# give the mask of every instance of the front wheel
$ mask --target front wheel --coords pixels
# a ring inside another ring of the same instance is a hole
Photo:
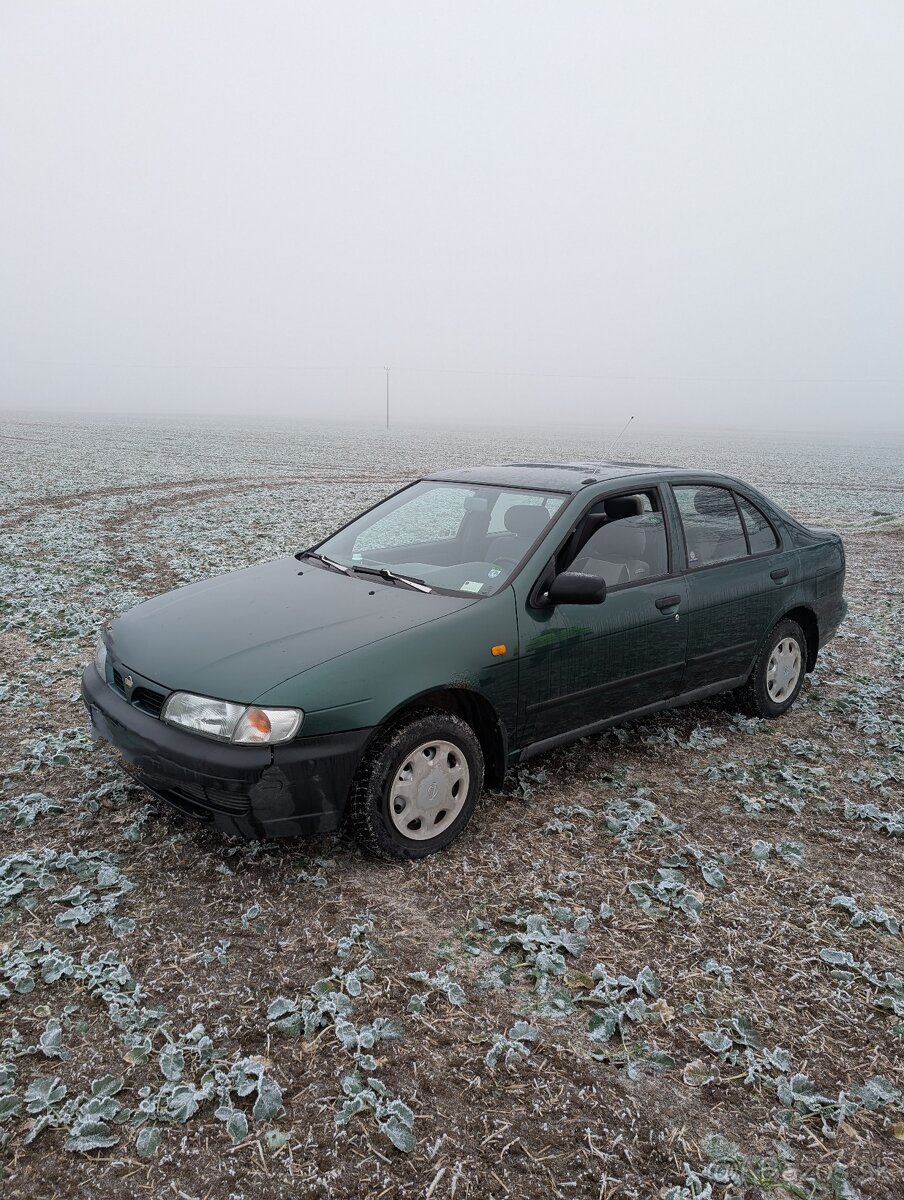
[[[363,846],[382,857],[405,860],[424,857],[449,845],[462,832],[469,821],[483,787],[484,762],[480,744],[472,728],[454,714],[427,710],[387,729],[377,740],[360,767],[350,797],[350,820],[355,835]]]
[[[793,620],[787,619],[779,622],[770,633],[759,654],[750,678],[740,694],[741,707],[754,716],[773,718],[781,715],[791,707],[802,686],[806,668],[807,649],[805,636],[800,626]]]

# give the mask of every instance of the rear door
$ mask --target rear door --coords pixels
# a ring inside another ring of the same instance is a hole
[[[685,559],[684,575],[687,585],[687,666],[681,686],[681,693],[740,680],[747,674],[762,638],[782,615],[799,574],[797,552],[783,545],[780,524],[771,520],[759,503],[739,490],[722,484],[674,482],[670,485]]]

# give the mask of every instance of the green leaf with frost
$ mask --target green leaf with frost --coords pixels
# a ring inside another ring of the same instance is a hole
[[[778,843],[776,849],[781,858],[790,865],[795,866],[800,866],[803,859],[803,848],[800,843],[793,841],[783,841]]]
[[[67,1088],[58,1077],[37,1077],[27,1087],[24,1098],[27,1106],[27,1111],[31,1114],[38,1114],[44,1112],[62,1100],[67,1093]]]
[[[708,1049],[715,1053],[723,1053],[731,1049],[733,1044],[732,1039],[728,1037],[721,1031],[706,1031],[698,1034],[698,1039],[706,1045]]]
[[[249,1126],[245,1113],[237,1109],[232,1109],[225,1123],[227,1133],[233,1143],[238,1143],[244,1140],[248,1135]]]
[[[266,1016],[268,1021],[277,1021],[288,1015],[297,1012],[297,1003],[285,997],[280,997],[271,1002],[266,1011]]]
[[[253,1106],[252,1115],[256,1121],[268,1121],[273,1119],[282,1108],[282,1092],[279,1086],[273,1078],[264,1074],[260,1079],[257,1098]]]
[[[724,887],[726,883],[726,878],[719,865],[713,861],[709,861],[701,867],[701,872],[705,882],[711,887],[719,889]]]
[[[71,1133],[64,1143],[64,1149],[85,1153],[100,1149],[108,1148],[118,1143],[119,1135],[113,1132],[107,1124],[101,1121],[89,1121],[79,1125],[77,1132]]]
[[[852,968],[856,967],[856,962],[853,956],[850,952],[831,948],[824,948],[820,950],[820,958],[825,962],[832,965],[846,966]]]
[[[159,1147],[161,1139],[161,1130],[155,1126],[145,1126],[138,1131],[135,1142],[135,1150],[138,1156],[143,1159],[150,1159]]]
[[[18,1095],[12,1095],[0,1096],[0,1123],[4,1122],[20,1115],[23,1108],[23,1100]]]
[[[401,1121],[397,1116],[393,1115],[379,1125],[381,1130],[398,1150],[405,1153],[412,1152],[417,1144],[412,1129]]]
[[[184,1053],[180,1048],[170,1042],[161,1048],[159,1055],[159,1065],[161,1073],[168,1081],[181,1081],[185,1067]]]

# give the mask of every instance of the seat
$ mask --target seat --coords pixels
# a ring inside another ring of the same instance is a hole
[[[662,513],[646,513],[609,522],[598,529],[586,542],[570,569],[599,576],[611,587],[647,578],[655,578],[667,574],[667,548]]]
[[[586,516],[584,531],[584,539],[585,543],[594,532],[606,524],[641,514],[643,510],[642,499],[638,496],[619,496],[604,501],[601,509],[592,511]]]
[[[519,504],[511,506],[505,511],[503,519],[507,534],[503,536],[491,538],[488,544],[487,561],[495,562],[503,560],[518,562],[549,521],[549,513],[544,505]]]

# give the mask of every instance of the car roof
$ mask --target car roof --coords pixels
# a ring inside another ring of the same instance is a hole
[[[589,485],[614,480],[666,473],[699,477],[701,473],[659,464],[608,461],[593,463],[523,463],[488,465],[431,474],[428,478],[436,481],[468,483],[573,493]]]

